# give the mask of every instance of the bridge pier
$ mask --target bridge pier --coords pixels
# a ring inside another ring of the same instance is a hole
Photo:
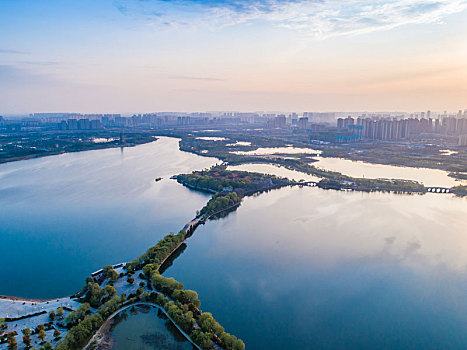
[[[427,192],[436,193],[450,193],[450,189],[449,188],[439,187],[427,187]]]

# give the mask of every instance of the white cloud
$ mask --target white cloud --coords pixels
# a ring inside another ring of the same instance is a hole
[[[205,1],[187,0],[164,1],[160,0],[116,0],[116,5],[122,13],[141,16],[152,22],[177,27],[219,27],[258,21],[265,21],[273,25],[279,26],[302,32],[316,39],[322,39],[330,36],[359,34],[390,29],[403,25],[425,23],[440,23],[448,15],[461,12],[467,8],[467,0],[378,0],[374,1],[364,0],[258,0],[254,1],[238,0],[229,1],[223,0],[209,0]]]

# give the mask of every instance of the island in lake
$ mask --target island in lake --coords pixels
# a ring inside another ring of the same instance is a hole
[[[176,174],[164,172],[147,174],[155,191],[168,185],[178,187],[177,182],[202,197],[205,204],[199,207],[194,218],[190,220],[176,233],[166,235],[144,253],[133,260],[103,267],[90,275],[81,289],[70,297],[40,300],[6,297],[0,300],[3,333],[0,346],[5,348],[28,345],[62,349],[124,348],[125,340],[112,334],[128,323],[124,319],[150,314],[155,323],[149,327],[157,327],[157,319],[163,319],[165,326],[171,329],[169,333],[158,332],[156,337],[144,332],[138,336],[139,341],[153,348],[175,346],[202,348],[244,349],[245,345],[242,334],[246,334],[255,348],[261,346],[239,324],[230,320],[241,332],[234,332],[214,317],[223,313],[203,311],[198,288],[186,289],[184,279],[188,279],[190,286],[195,285],[193,278],[198,272],[184,273],[185,267],[179,268],[186,256],[195,260],[184,266],[203,266],[201,256],[191,258],[186,252],[188,240],[197,236],[198,229],[203,230],[212,225],[218,227],[218,235],[228,228],[218,226],[225,220],[229,220],[245,201],[249,206],[258,198],[271,198],[280,193],[284,194],[293,191],[299,202],[303,199],[300,191],[317,191],[310,198],[328,197],[333,202],[336,195],[345,202],[357,193],[368,194],[373,200],[387,196],[396,202],[408,198],[414,202],[418,196],[445,203],[446,199],[454,198],[450,192],[463,195],[464,186],[427,186],[416,180],[371,178],[359,178],[313,166],[320,151],[297,145],[293,146],[269,139],[249,137],[245,138],[229,136],[212,139],[202,136],[196,138],[178,132],[179,141],[160,136],[153,144],[178,143],[181,150],[210,161],[211,165],[202,170]],[[227,290],[221,288],[222,292],[231,297],[223,303],[227,308],[230,301],[241,311],[241,306]],[[268,222],[264,222],[264,232],[271,232],[270,240],[282,245],[273,228],[266,229]],[[257,263],[249,255],[243,262],[246,268],[257,269]],[[259,322],[251,313],[256,308],[252,306],[242,310],[246,317]],[[267,334],[263,343],[265,347],[274,348]],[[462,335],[453,339],[453,344],[462,344]],[[293,251],[300,256],[302,247],[295,247]],[[258,304],[258,310],[267,311],[267,306]],[[167,278],[166,271],[174,271],[175,275]],[[213,296],[202,287],[202,295]],[[175,160],[168,156],[166,167]],[[316,346],[322,347],[323,341],[317,339]],[[132,149],[128,149],[128,159],[132,159]],[[453,181],[446,174],[442,181]],[[229,259],[224,260],[227,265],[235,263]],[[278,343],[276,348],[284,348],[284,343]],[[180,274],[186,276],[181,279],[173,278]],[[15,163],[9,163],[10,169],[14,169]],[[137,146],[151,148],[152,144]],[[303,344],[298,338],[296,346]],[[275,222],[268,214],[268,221]],[[301,302],[308,303],[300,296]],[[258,227],[253,226],[258,235]],[[277,228],[284,233],[284,228]]]

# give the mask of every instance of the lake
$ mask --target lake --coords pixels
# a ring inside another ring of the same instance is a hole
[[[311,163],[315,167],[331,171],[339,172],[345,175],[358,178],[373,178],[404,179],[418,181],[426,186],[443,187],[449,188],[455,186],[467,184],[467,180],[457,180],[449,176],[448,172],[436,169],[407,167],[370,163],[339,158],[327,157],[319,157],[320,151],[308,148],[299,148],[288,146],[290,147],[281,147],[261,148],[251,151],[236,151],[231,153],[242,155],[261,155],[284,154],[294,154],[305,153],[318,155],[315,162]],[[267,173],[279,176],[286,176],[294,180],[304,179],[308,181],[319,181],[319,178],[298,171],[292,172],[284,168],[282,169],[270,164],[243,164],[236,166],[231,166],[228,168],[232,170],[255,171],[262,173]],[[443,151],[451,152],[448,149]]]
[[[449,188],[457,185],[467,184],[467,180],[457,180],[449,176],[448,172],[436,169],[420,168],[408,167],[369,163],[361,161],[354,161],[346,159],[338,158],[317,157],[318,162],[310,163],[315,167],[327,170],[339,172],[352,177],[363,178],[380,178],[399,179],[414,180],[420,182],[426,186],[443,187]]]
[[[116,315],[113,321],[110,338],[113,350],[191,350],[195,349],[191,343],[187,340],[167,317],[159,308],[143,306],[137,306],[123,311]]]
[[[173,175],[212,166],[217,160],[179,151],[177,139],[163,137],[155,142],[124,149],[119,148],[66,154],[4,164],[0,165],[0,238],[0,262],[3,267],[0,294],[39,298],[50,298],[71,295],[83,286],[86,276],[105,265],[128,261],[138,256],[168,233],[179,231],[209,199],[208,195],[188,190],[169,177]],[[158,182],[153,181],[158,177],[164,178]]]
[[[231,153],[239,155],[264,155],[285,154],[311,154],[318,155],[322,153],[322,151],[309,148],[301,148],[290,146],[285,147],[261,147],[254,150],[248,151],[232,151]]]
[[[295,187],[276,190],[246,199],[237,211],[218,221],[210,222],[200,227],[189,241],[187,249],[164,274],[183,282],[186,288],[196,290],[200,296],[202,309],[210,312],[229,331],[243,339],[250,349],[466,349],[467,343],[467,200],[439,194],[415,195],[329,191],[309,187],[299,188]]]
[[[211,312],[227,331],[243,339],[249,349],[466,349],[467,343],[467,200],[446,194],[406,195],[336,191],[305,187],[288,187],[246,198],[238,210],[217,221],[211,221],[200,227],[187,242],[187,247],[164,273],[199,293],[203,311]],[[177,139],[161,138],[155,142],[131,148],[93,151],[55,156],[0,165],[0,255],[3,271],[0,294],[45,298],[69,295],[82,287],[86,276],[105,265],[133,259],[169,232],[177,232],[210,199],[208,195],[189,190],[168,177],[172,175],[210,167],[217,160],[179,151]],[[135,315],[122,322],[115,334],[116,338],[150,334],[155,326],[142,321]]]
[[[271,164],[251,163],[245,163],[247,164],[233,165],[229,165],[226,170],[237,171],[243,171],[254,172],[273,175],[280,177],[285,177],[297,181],[303,180],[308,181],[319,182],[321,179],[318,177],[311,175],[298,171],[285,168],[286,167]]]

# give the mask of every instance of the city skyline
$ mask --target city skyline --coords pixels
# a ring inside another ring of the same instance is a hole
[[[43,112],[60,112],[141,113],[166,110],[179,111],[203,111],[222,110],[245,111],[399,111],[416,112],[429,110],[454,112],[464,108],[467,97],[467,43],[464,34],[467,28],[467,1],[421,1],[417,0],[369,1],[353,0],[343,5],[337,1],[192,1],[153,1],[109,0],[98,2],[87,0],[78,3],[57,0],[42,2],[5,0],[0,5],[0,30],[2,41],[0,48],[0,114]]]

